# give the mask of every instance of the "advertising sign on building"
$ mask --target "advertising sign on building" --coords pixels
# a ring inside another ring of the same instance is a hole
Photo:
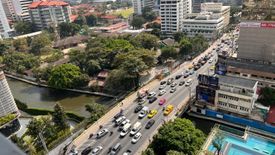
[[[209,87],[216,88],[218,87],[218,83],[219,79],[216,77],[205,75],[200,74],[198,77],[199,85],[204,85]]]
[[[275,22],[241,22],[240,25],[240,27],[247,28],[275,28]]]

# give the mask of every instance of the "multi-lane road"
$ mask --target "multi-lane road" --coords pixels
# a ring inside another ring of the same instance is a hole
[[[193,75],[191,75],[187,78],[182,77],[175,81],[178,85],[180,81],[187,81],[187,79],[192,79],[192,83],[189,87],[184,85],[182,86],[176,85],[177,90],[173,93],[170,93],[171,88],[170,84],[165,87],[166,92],[162,97],[157,96],[158,98],[156,101],[150,104],[147,102],[143,105],[149,107],[149,109],[157,109],[158,113],[151,119],[155,119],[155,124],[149,129],[145,129],[145,124],[150,120],[147,116],[141,119],[138,118],[138,113],[134,113],[134,110],[138,104],[136,103],[131,104],[128,108],[123,111],[123,112],[127,119],[129,119],[132,125],[138,121],[142,123],[142,129],[139,131],[142,135],[141,139],[135,144],[132,144],[130,134],[129,134],[122,138],[120,138],[120,132],[118,131],[118,127],[114,127],[114,123],[111,120],[105,124],[103,124],[103,128],[107,128],[108,130],[113,132],[113,134],[108,134],[103,137],[99,139],[96,139],[95,136],[92,138],[87,140],[79,149],[79,153],[89,146],[93,146],[91,147],[94,148],[98,146],[102,146],[103,150],[99,153],[104,155],[108,153],[110,148],[114,147],[117,143],[121,143],[121,149],[118,154],[123,154],[127,150],[131,150],[132,154],[140,154],[140,152],[137,152],[140,147],[147,141],[147,142],[152,140],[153,133],[155,132],[160,125],[167,121],[176,113],[178,105],[192,93],[194,93],[195,88],[197,84],[197,78],[198,74],[209,74],[209,70],[210,66],[214,64],[215,62],[210,63],[206,62],[199,70],[195,71]],[[170,115],[166,116],[163,115],[163,106],[166,106],[171,103],[174,107],[174,111]],[[188,64],[163,80],[167,80],[169,78],[175,78],[176,75],[180,74],[187,69]],[[162,106],[158,104],[160,98],[166,98],[166,104]],[[149,90],[154,91],[158,95],[159,91],[159,87]],[[213,60],[217,60],[216,52],[212,58]],[[210,48],[209,51],[213,51]]]

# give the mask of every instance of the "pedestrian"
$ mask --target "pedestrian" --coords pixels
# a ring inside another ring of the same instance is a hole
[[[123,102],[121,102],[121,106],[123,106]]]

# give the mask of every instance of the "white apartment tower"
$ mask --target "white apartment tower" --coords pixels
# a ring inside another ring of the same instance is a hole
[[[4,72],[2,71],[0,71],[0,117],[6,116],[7,114],[14,113],[19,113],[18,109],[11,92],[7,82],[5,78]]]
[[[155,4],[154,0],[132,0],[133,5],[134,9],[134,13],[138,15],[141,15],[142,13],[143,8],[146,7],[151,7],[149,8],[153,9]]]
[[[174,33],[182,30],[182,23],[185,15],[186,15],[192,12],[192,4],[191,0],[161,0],[160,3],[160,7],[161,25],[161,31],[164,35],[169,36],[170,36]]]
[[[32,0],[1,0],[4,8],[4,10],[8,19],[15,21],[30,21],[29,11],[28,6],[34,1]]]
[[[11,31],[8,21],[6,14],[4,10],[4,8],[1,2],[0,5],[0,35],[4,38],[8,38],[9,36],[9,34]]]

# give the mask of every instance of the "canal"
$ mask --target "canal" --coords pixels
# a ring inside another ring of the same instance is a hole
[[[95,101],[97,103],[106,105],[107,107],[111,105],[111,98],[95,96],[77,93],[68,91],[51,89],[32,85],[19,81],[8,78],[7,79],[8,83],[12,93],[15,99],[20,100],[20,101],[25,103],[31,108],[35,108],[48,109],[52,110],[55,104],[58,103],[63,106],[64,110],[73,112],[77,114],[85,117],[89,117],[90,114],[85,110],[85,105],[91,103]]]

